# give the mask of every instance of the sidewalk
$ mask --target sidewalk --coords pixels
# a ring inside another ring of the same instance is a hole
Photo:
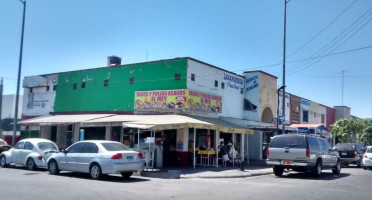
[[[176,179],[183,178],[181,179],[198,178],[240,178],[263,175],[272,174],[273,172],[272,168],[268,166],[262,161],[252,162],[249,166],[245,166],[243,172],[240,168],[229,166],[231,167],[218,167],[220,168],[213,167],[209,167],[197,166],[195,169],[191,167],[178,167],[170,168],[154,169],[154,171],[146,170],[140,173],[141,176],[146,177],[158,178],[171,179]]]

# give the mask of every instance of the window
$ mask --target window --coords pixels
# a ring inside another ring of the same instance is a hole
[[[48,84],[46,87],[46,91],[49,91],[50,90],[50,86]]]
[[[315,111],[314,113],[314,117],[317,117],[317,115]]]
[[[33,145],[29,142],[26,142],[24,146],[24,149],[28,150],[32,150],[33,149]]]
[[[70,153],[77,153],[81,152],[82,148],[84,145],[84,143],[77,143],[73,145],[67,149],[67,152]]]
[[[318,142],[318,139],[314,137],[307,137],[308,145],[309,143],[309,148],[315,150],[320,150],[320,146]]]
[[[33,92],[33,88],[29,88],[29,93],[32,93]]]
[[[290,135],[292,136],[287,135],[284,137],[280,136],[274,137],[269,146],[271,148],[283,148],[287,147],[294,148],[306,148],[306,143],[305,138],[304,136],[296,135]]]
[[[57,87],[57,85],[53,85],[53,91],[56,91]]]
[[[130,78],[129,79],[129,84],[134,84],[134,77]]]
[[[221,82],[221,88],[224,89],[225,87],[225,83]]]
[[[104,85],[106,88],[109,84],[109,80],[107,79],[105,80],[104,81]]]
[[[325,123],[325,115],[323,114],[321,114],[321,123]]]
[[[85,143],[85,144],[81,152],[82,153],[98,153],[99,150],[98,149],[97,145],[93,143]]]
[[[215,85],[214,83],[215,87],[218,87],[218,82],[219,81],[215,80]]]
[[[73,85],[73,89],[76,89],[77,87],[77,83],[74,83]]]
[[[84,80],[81,84],[81,88],[85,88],[85,84],[86,85]]]
[[[128,150],[132,150],[130,149],[126,146],[120,143],[116,143],[112,142],[111,143],[105,142],[106,143],[101,143],[104,148],[108,151],[117,151]]]
[[[306,122],[308,122],[308,112],[310,111],[303,110],[303,114],[302,118],[303,116],[303,121]]]
[[[49,150],[56,151],[58,152],[58,149],[54,143],[48,142],[40,142],[37,144],[40,150],[43,151],[47,151],[45,150],[51,151]]]
[[[191,81],[195,81],[195,74],[191,74]]]
[[[243,94],[243,88],[240,88],[240,93]]]
[[[175,80],[180,80],[181,74],[182,73],[175,73]]]
[[[15,149],[22,149],[24,145],[24,142],[20,142],[16,144]]]

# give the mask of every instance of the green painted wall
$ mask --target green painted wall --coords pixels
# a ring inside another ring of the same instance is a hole
[[[133,111],[134,107],[134,91],[151,90],[183,89],[187,89],[187,59],[181,59],[179,60],[174,60],[158,62],[138,64],[129,66],[94,69],[62,73],[59,75],[54,108],[54,112],[87,111]],[[174,80],[175,73],[181,73],[181,80]],[[129,79],[134,76],[134,84],[129,84]],[[104,87],[104,80],[109,80],[108,86]],[[85,88],[81,88],[81,83],[85,80]],[[77,83],[77,88],[73,89],[73,83]]]

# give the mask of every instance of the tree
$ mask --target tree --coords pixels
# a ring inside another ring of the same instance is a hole
[[[372,119],[365,119],[364,122],[364,127],[359,137],[361,141],[365,143],[370,144],[372,143]]]
[[[344,118],[337,121],[332,125],[331,126],[331,130],[334,137],[337,137],[340,142],[347,142],[349,139],[353,142],[357,142],[359,137],[357,136],[362,133],[365,128],[365,121],[362,119],[348,119]]]

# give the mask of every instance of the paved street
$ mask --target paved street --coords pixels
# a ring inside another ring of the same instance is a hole
[[[320,179],[314,179],[305,174],[291,172],[283,177],[278,179],[273,174],[243,178],[210,178],[202,179],[198,178],[190,179],[164,179],[135,176],[128,180],[124,180],[118,176],[110,176],[106,177],[101,181],[90,180],[88,176],[83,174],[63,173],[57,176],[49,175],[46,170],[28,171],[23,168],[0,168],[0,199],[98,199],[216,199],[301,199],[305,200],[312,199],[335,199],[339,200],[344,199],[370,199],[372,196],[371,184],[372,174],[371,170],[366,171],[359,168],[343,168],[341,174],[337,176],[333,175],[329,170],[324,171]]]

